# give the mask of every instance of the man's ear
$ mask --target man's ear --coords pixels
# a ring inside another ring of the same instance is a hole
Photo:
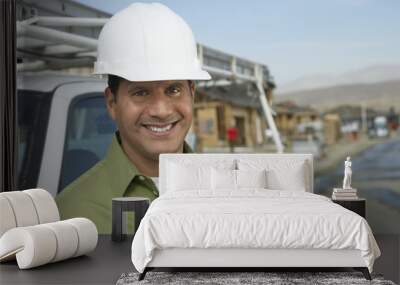
[[[116,97],[115,99],[116,94],[113,94],[110,88],[108,86],[105,90],[104,95],[108,112],[111,118],[115,121],[116,113],[115,109],[116,107]]]

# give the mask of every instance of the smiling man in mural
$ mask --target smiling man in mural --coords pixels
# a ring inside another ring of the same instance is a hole
[[[193,80],[207,80],[212,77],[202,69],[197,57],[196,43],[191,30],[184,20],[164,5],[135,3],[114,15],[103,28],[99,36],[97,60],[94,67],[94,73],[108,76],[108,86],[105,91],[105,100],[109,114],[116,123],[118,129],[104,159],[94,166],[63,190],[56,199],[62,219],[79,216],[86,217],[94,221],[100,233],[111,233],[112,198],[136,196],[146,197],[152,200],[158,196],[157,183],[159,155],[163,153],[181,153],[192,152],[184,140],[192,123],[195,88]]]

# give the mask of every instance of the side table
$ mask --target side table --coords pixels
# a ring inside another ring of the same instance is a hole
[[[357,198],[359,199],[349,200],[340,200],[332,199],[333,202],[338,204],[347,209],[352,211],[356,213],[364,218],[366,218],[366,199],[362,198]]]
[[[151,201],[147,198],[141,197],[120,197],[118,198],[112,198],[112,241],[123,241],[126,237],[126,233],[123,232],[126,227],[126,222],[124,218],[123,213],[129,211],[133,211],[135,214],[135,231],[138,229],[139,225],[147,210]]]

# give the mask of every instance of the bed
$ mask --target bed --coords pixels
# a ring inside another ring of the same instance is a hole
[[[160,158],[159,187],[160,197],[153,202],[140,224],[132,243],[132,262],[140,274],[139,279],[143,279],[147,271],[155,268],[190,267],[232,267],[240,269],[259,267],[351,267],[362,271],[365,277],[370,280],[374,261],[381,254],[369,226],[364,218],[334,203],[329,199],[320,195],[313,194],[313,157],[308,154],[161,154]]]

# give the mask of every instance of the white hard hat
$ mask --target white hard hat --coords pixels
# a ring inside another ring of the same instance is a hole
[[[196,43],[192,31],[185,21],[166,6],[158,3],[147,4],[143,3],[135,3],[112,16],[104,26],[99,36],[98,45],[97,60],[94,65],[94,74],[109,74],[116,75],[131,81],[187,80],[207,80],[212,78],[207,71],[202,70],[200,62],[197,57]]]

